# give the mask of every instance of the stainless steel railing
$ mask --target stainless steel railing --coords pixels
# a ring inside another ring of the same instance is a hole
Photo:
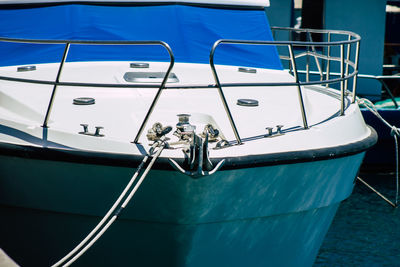
[[[218,40],[213,46],[210,53],[210,65],[216,85],[192,86],[167,86],[166,83],[174,65],[174,55],[168,44],[162,41],[109,41],[63,40],[43,40],[0,38],[0,42],[5,42],[39,44],[65,44],[62,60],[60,63],[55,81],[28,79],[0,76],[0,80],[53,85],[52,92],[42,127],[48,129],[48,123],[58,86],[108,87],[127,88],[158,88],[157,92],[134,139],[133,143],[138,143],[145,126],[155,107],[163,89],[180,89],[193,88],[200,89],[213,88],[217,89],[233,130],[237,143],[241,144],[242,142],[224,94],[223,87],[231,87],[252,86],[256,87],[275,86],[296,86],[303,123],[304,130],[309,128],[302,92],[302,86],[309,85],[326,85],[340,83],[341,99],[340,114],[344,115],[345,105],[345,96],[348,92],[348,81],[352,80],[353,86],[352,91],[354,103],[355,101],[360,37],[352,32],[302,29],[273,27],[273,32],[282,31],[291,35],[295,33],[306,33],[308,39],[304,41],[289,40],[283,41]],[[166,49],[170,58],[169,66],[160,85],[148,84],[110,84],[98,83],[64,82],[60,81],[61,74],[71,45],[159,45]],[[289,70],[293,75],[296,81],[292,82],[248,83],[221,83],[215,65],[214,58],[217,48],[222,45],[264,45],[287,49],[280,54],[281,61],[289,63]],[[314,58],[316,71],[319,75],[319,80],[310,80],[310,75],[316,73],[309,59]],[[316,43],[312,39],[313,34],[321,34],[325,40]],[[332,66],[333,62],[339,63],[340,74],[337,75]],[[304,57],[307,62],[301,62]],[[305,81],[301,78],[305,74]],[[336,47],[339,51],[333,51]]]
[[[309,129],[302,92],[302,86],[309,85],[325,85],[326,87],[330,84],[340,83],[341,96],[340,107],[340,115],[344,115],[345,107],[345,96],[349,93],[348,86],[350,78],[353,82],[352,93],[352,102],[354,103],[356,99],[356,91],[358,68],[359,47],[361,39],[359,35],[348,31],[320,30],[302,29],[278,27],[272,27],[273,32],[282,31],[287,32],[290,36],[294,33],[305,33],[307,40],[303,41],[290,40],[282,41],[277,40],[273,41],[224,40],[220,40],[215,43],[210,54],[210,63],[213,75],[228,117],[238,143],[242,142],[230,111],[225,99],[222,87],[253,86],[297,86],[298,96],[304,129]],[[265,83],[221,83],[216,70],[214,61],[214,57],[216,50],[221,45],[263,45],[287,48],[286,53],[280,54],[280,60],[289,62],[289,70],[295,78],[295,82]],[[312,57],[315,61],[315,67],[320,76],[319,80],[311,80],[310,75],[315,73],[311,67],[310,58]],[[317,42],[313,41],[312,34],[320,34],[324,41]],[[332,66],[333,61],[339,63],[340,74],[336,75],[335,70]],[[301,74],[305,74],[305,82],[300,79]],[[306,62],[299,62],[301,58],[306,58]],[[337,48],[337,55],[333,54],[335,48]],[[303,63],[304,68],[299,67],[299,63]],[[333,79],[331,76],[339,76]],[[354,48],[354,53],[351,52]]]
[[[142,88],[144,87],[159,88],[148,111],[144,119],[134,140],[136,144],[143,131],[148,119],[151,115],[165,85],[174,65],[174,56],[170,47],[168,44],[162,41],[103,41],[81,40],[40,40],[26,39],[4,38],[0,38],[0,42],[24,43],[35,44],[64,44],[65,46],[62,59],[60,63],[55,81],[44,81],[28,79],[24,79],[0,76],[0,80],[6,80],[10,81],[21,82],[45,84],[49,84],[53,85],[53,89],[47,109],[44,121],[42,127],[44,128],[48,128],[48,122],[51,112],[57,89],[58,86],[77,86],[100,87],[117,87]],[[60,79],[64,64],[67,58],[69,49],[71,44],[78,45],[160,45],[166,49],[170,58],[170,63],[163,79],[159,86],[127,85],[108,84],[88,83],[72,83],[60,82]]]

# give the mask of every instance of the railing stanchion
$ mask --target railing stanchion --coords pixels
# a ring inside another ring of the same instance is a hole
[[[143,121],[135,138],[133,142],[134,143],[138,143],[140,137],[147,123],[147,122],[153,111],[155,106],[156,105],[161,94],[169,77],[171,71],[174,65],[174,57],[171,49],[167,43],[161,42],[160,43],[161,45],[165,47],[169,54],[170,58],[170,64],[161,84],[151,104]]]
[[[310,72],[310,47],[311,46],[307,45],[307,50],[306,55],[307,53],[306,60],[306,82],[307,82],[311,81],[309,80]],[[308,38],[309,42],[311,42],[310,38],[310,34],[307,30],[307,40]]]
[[[60,64],[56,78],[53,88],[49,103],[46,113],[43,125],[41,126],[44,128],[48,128],[48,122],[52,108],[53,104],[57,89],[57,86],[60,80],[61,75],[63,67],[67,57],[70,46],[70,43],[66,43],[62,59],[60,63]]]
[[[217,41],[214,45],[210,53],[210,64],[212,71],[217,87],[220,97],[232,128],[236,139],[238,144],[242,144],[242,142],[232,116],[222,89],[222,87],[218,76],[216,70],[214,63],[214,55],[216,47],[221,43],[221,41]]]
[[[315,55],[317,55],[317,51],[316,50],[315,45],[312,45],[311,47],[313,54],[314,60],[315,58],[316,65],[320,74],[320,81],[323,81],[323,73],[322,68],[319,61],[318,57]],[[311,33],[309,33],[309,36],[310,42],[314,43]]]
[[[350,51],[351,53],[351,43],[348,43],[347,46],[346,64],[346,70],[345,74],[347,78],[349,71]],[[348,90],[348,79],[346,79],[345,84],[345,92],[349,91]],[[351,41],[351,35],[348,36],[348,41]]]
[[[331,46],[327,46],[327,57],[326,74],[326,80],[329,80],[330,76],[329,78],[330,70],[330,58],[331,50]],[[331,41],[331,34],[329,31],[328,36],[327,42],[330,43]],[[329,85],[327,82],[326,87],[330,86]]]
[[[293,51],[293,47],[292,44],[289,44],[288,46],[291,62],[292,62],[293,70],[298,89],[298,94],[299,98],[300,106],[303,122],[304,128],[306,129],[310,128],[308,126],[306,115],[303,98],[302,96],[301,87],[299,80],[298,75],[296,64]]]
[[[359,58],[360,42],[357,42],[356,44],[355,61],[355,66],[354,70],[357,74],[358,73]],[[352,100],[354,104],[356,100],[356,95],[357,79],[357,75],[353,77],[353,91]]]
[[[344,115],[345,90],[344,70],[345,66],[344,65],[344,44],[341,44],[340,47],[340,74],[341,80],[340,84],[341,90],[341,96],[340,103],[341,101],[340,115]]]

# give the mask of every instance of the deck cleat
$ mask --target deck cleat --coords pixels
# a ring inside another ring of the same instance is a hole
[[[159,141],[161,138],[162,137],[169,133],[172,129],[172,127],[170,126],[163,127],[161,123],[157,122],[156,122],[148,131],[147,135],[146,135],[149,141]]]
[[[208,133],[209,142],[214,142],[218,141],[219,135],[219,130],[215,128],[210,124],[207,124],[204,129],[202,135],[201,133],[201,137],[205,138]]]
[[[83,127],[83,131],[79,132],[79,134],[91,136],[98,137],[104,137],[105,135],[100,133],[100,130],[105,128],[101,126],[95,126],[95,130],[96,129],[94,133],[89,132],[89,125],[87,124],[79,124]]]

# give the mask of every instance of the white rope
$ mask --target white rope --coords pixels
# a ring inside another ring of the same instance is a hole
[[[75,262],[78,259],[95,243],[104,233],[104,232],[108,230],[108,229],[111,225],[117,218],[117,216],[113,216],[108,222],[101,230],[84,248],[80,250],[78,254],[76,254],[73,258],[63,265],[63,267],[65,267],[69,266]]]
[[[379,113],[376,107],[370,100],[363,98],[358,98],[357,100],[359,105],[363,105],[365,107],[370,111],[386,125],[390,128],[391,128],[391,135],[394,137],[395,143],[396,172],[396,192],[395,201],[395,205],[396,207],[398,203],[399,191],[399,155],[398,142],[397,137],[400,136],[400,129],[395,126],[388,123]]]
[[[150,155],[146,155],[133,176],[117,200],[103,218],[97,225],[76,247],[60,260],[51,267],[59,266],[69,259],[72,256],[79,251],[79,253],[77,254],[63,266],[69,266],[74,262],[94,244],[117,218],[118,215],[114,215],[95,237],[83,248],[82,248],[104,224],[116,209],[120,203],[132,186],[142,168],[148,159]],[[128,197],[123,203],[119,210],[125,208],[141,184],[157,158],[158,158],[165,146],[164,142],[162,145],[153,157],[151,161],[131,192]],[[151,150],[160,144],[155,142],[151,148]]]
[[[397,134],[394,134],[395,143],[396,153],[396,190],[395,203],[396,207],[398,205],[399,187],[399,158],[398,153],[399,153],[398,149],[398,145]]]
[[[358,104],[364,106],[370,111],[377,117],[393,131],[398,135],[400,133],[398,128],[388,123],[379,113],[375,106],[369,99],[361,98],[362,99],[358,99]]]

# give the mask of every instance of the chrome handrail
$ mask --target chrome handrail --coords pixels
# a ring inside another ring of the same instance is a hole
[[[303,99],[301,86],[310,85],[326,85],[334,83],[340,83],[341,94],[340,109],[340,115],[344,115],[345,107],[345,96],[348,91],[348,80],[353,78],[353,90],[352,103],[356,101],[355,93],[358,70],[359,44],[361,39],[359,35],[348,31],[303,29],[280,27],[272,27],[272,30],[283,30],[291,32],[306,32],[310,41],[262,41],[240,40],[233,40],[225,39],[215,42],[210,53],[210,66],[222,101],[234,133],[238,144],[242,142],[228,105],[224,96],[222,87],[257,86],[297,86],[298,92],[299,103],[302,116],[304,129],[309,128]],[[289,61],[291,67],[290,72],[294,74],[295,82],[267,83],[234,83],[222,84],[219,78],[215,67],[214,58],[215,52],[218,46],[223,44],[234,45],[256,45],[287,46],[289,56],[280,55],[280,59]],[[317,66],[320,77],[320,81],[310,81],[309,76],[311,72],[310,67],[309,56],[313,56]],[[307,55],[307,61],[305,73],[306,75],[306,81],[300,81],[299,74],[304,72],[298,69],[296,60]],[[330,78],[331,63],[336,61],[340,63],[340,74],[339,78]],[[312,40],[311,33],[327,34],[328,41],[316,42]],[[340,49],[340,57],[335,57],[331,56],[331,46],[338,46]],[[354,62],[350,60],[351,54],[350,49],[352,45],[356,46],[354,58]],[[316,47],[327,47],[327,55],[318,52]],[[294,51],[294,47],[298,48],[304,47],[308,49],[296,55]],[[332,41],[332,35],[338,35],[346,39],[339,41]],[[323,71],[319,59],[326,60],[326,72]],[[323,79],[325,73],[326,80]]]
[[[0,76],[0,80],[41,84],[53,85],[53,89],[42,128],[47,128],[56,92],[58,86],[110,87],[123,88],[158,88],[157,92],[149,108],[133,142],[138,143],[141,135],[160,97],[162,90],[169,89],[203,89],[214,88],[218,89],[219,94],[238,144],[242,143],[241,139],[230,110],[223,91],[222,87],[233,87],[250,86],[255,87],[278,86],[296,86],[297,88],[304,129],[309,128],[302,93],[302,86],[309,85],[324,85],[340,83],[341,87],[341,100],[340,115],[344,114],[344,103],[349,79],[353,79],[353,104],[355,101],[355,92],[357,79],[358,69],[359,43],[361,38],[356,34],[347,31],[302,29],[279,27],[272,27],[273,31],[281,30],[291,32],[305,32],[311,41],[260,41],[238,40],[219,40],[214,43],[209,56],[211,70],[216,84],[195,86],[173,85],[166,85],[167,80],[171,72],[174,65],[174,56],[171,49],[168,44],[162,41],[103,41],[81,40],[42,40],[7,38],[0,38],[0,42],[26,43],[43,44],[64,44],[65,46],[62,60],[61,60],[55,81],[50,81],[29,79]],[[63,67],[67,57],[69,48],[71,44],[78,45],[162,45],[167,51],[170,58],[170,63],[161,85],[88,83],[76,82],[64,82],[60,81]],[[251,45],[267,45],[279,47],[282,46],[287,47],[288,55],[280,55],[280,59],[289,62],[290,67],[289,71],[294,75],[295,82],[240,83],[221,83],[216,70],[214,59],[215,51],[220,44]],[[314,72],[310,69],[310,63],[308,57],[314,57],[320,77],[319,81],[309,80],[309,75]],[[340,62],[340,71],[339,78],[331,78],[330,75],[335,76],[331,71],[331,62]],[[311,34],[318,33],[327,35],[327,41],[317,42],[313,41]],[[307,56],[307,63],[305,71],[299,69],[296,61]],[[331,48],[334,46],[340,47],[340,56],[332,56]],[[346,40],[336,41],[332,41],[333,35],[346,36]],[[356,45],[354,61],[350,59],[351,54],[350,47],[355,44]],[[318,47],[327,48],[327,54],[325,55],[317,50]],[[299,77],[303,72],[307,75],[306,81],[301,81]],[[296,54],[294,48],[302,48],[307,48],[306,50]],[[321,60],[326,62],[326,72],[322,70]]]
[[[317,62],[317,57],[322,58],[326,60],[326,71],[324,72],[326,75],[326,79],[329,80],[330,69],[330,65],[331,61],[338,61],[336,57],[331,57],[331,46],[346,46],[346,57],[344,62],[345,64],[345,76],[349,76],[348,75],[350,65],[357,74],[358,72],[358,63],[360,47],[360,43],[361,37],[357,34],[349,31],[333,30],[307,29],[302,29],[286,27],[271,27],[273,32],[280,31],[285,31],[292,35],[294,33],[307,33],[307,36],[310,40],[310,42],[292,41],[292,42],[300,46],[311,46],[313,51],[315,52],[315,46],[326,47],[327,51],[327,55],[326,56],[308,51],[301,56],[313,56]],[[311,34],[321,34],[327,41],[320,42],[316,42],[312,41]],[[353,90],[352,88],[353,96],[353,103],[355,102],[356,98],[357,77],[355,77],[353,81]],[[356,46],[354,51],[354,62],[350,61],[351,51],[351,44]],[[338,41],[331,41],[333,36],[339,36],[344,40]],[[347,90],[348,82],[348,78],[344,83],[345,90]],[[306,72],[307,78],[310,74],[309,71]],[[308,71],[309,65],[307,65],[306,68]],[[321,71],[319,68],[319,72],[321,76]],[[326,43],[332,44],[327,46]],[[348,40],[344,39],[346,36]]]
[[[217,74],[214,62],[214,57],[215,51],[219,44],[220,44],[227,41],[222,40],[218,40],[220,41],[215,42],[211,50],[210,55],[210,64],[213,75],[214,78],[217,86],[220,97],[232,128],[238,144],[241,144],[242,142],[240,137],[236,126],[234,122],[233,117],[231,113],[225,97],[222,88],[219,78]]]
[[[175,61],[173,53],[170,47],[166,42],[160,41],[109,41],[77,40],[46,40],[28,39],[6,38],[0,38],[0,42],[24,43],[35,44],[64,44],[65,47],[62,59],[57,74],[55,82],[27,79],[23,79],[0,76],[0,80],[6,80],[20,82],[26,82],[44,84],[49,84],[53,85],[53,89],[47,109],[43,125],[41,126],[44,128],[48,128],[48,123],[57,89],[57,86],[63,85],[72,86],[86,86],[109,87],[139,87],[137,86],[128,86],[120,85],[116,86],[111,84],[81,83],[70,83],[60,82],[63,67],[67,57],[69,49],[71,44],[80,45],[159,45],[164,47],[168,52],[170,59],[170,63],[160,86],[154,86],[154,88],[159,88],[150,106],[144,119],[134,140],[134,143],[137,143],[150,116],[151,115],[165,85],[172,69]],[[141,85],[140,87],[145,87]]]
[[[70,46],[70,43],[66,43],[63,55],[57,74],[55,83],[53,87],[52,93],[50,99],[50,100],[46,113],[43,125],[41,126],[44,128],[48,128],[48,122],[52,108],[56,92],[57,88],[57,83],[59,82],[64,64],[66,60]]]
[[[317,62],[317,57],[326,60],[326,71],[322,73],[326,73],[326,80],[330,80],[329,76],[331,72],[330,68],[331,66],[331,61],[342,61],[342,57],[344,57],[344,52],[342,46],[346,51],[346,57],[343,62],[345,65],[344,76],[349,77],[349,67],[352,67],[355,73],[358,73],[360,43],[361,37],[357,34],[349,31],[337,30],[307,29],[284,27],[271,27],[274,34],[277,31],[284,31],[289,33],[291,37],[294,33],[307,33],[307,37],[311,40],[309,42],[299,41],[290,41],[299,46],[311,46],[313,52],[307,51],[300,56],[313,56]],[[341,48],[340,54],[342,54],[339,59],[331,56],[331,46],[340,46]],[[357,76],[355,76],[353,80],[352,97],[353,98],[352,103],[356,102],[356,94]],[[315,42],[312,39],[311,34],[320,34],[327,41]],[[315,46],[326,47],[326,56],[315,52]],[[355,45],[354,62],[350,61],[351,53],[351,49],[352,45]],[[344,90],[347,91],[348,83],[348,78],[343,83]],[[306,72],[307,77],[310,75],[309,66],[307,61]],[[331,41],[334,36],[344,39],[339,41]],[[321,74],[321,70],[319,68],[319,73]],[[344,66],[341,63],[341,68]]]

